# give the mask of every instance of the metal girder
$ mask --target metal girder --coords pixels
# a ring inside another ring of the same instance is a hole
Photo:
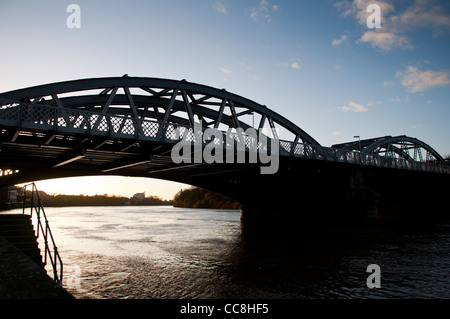
[[[107,101],[104,105],[102,109],[101,113],[106,114],[106,111],[107,113],[109,107],[114,99],[118,90],[118,87],[114,87],[112,90],[111,94],[109,96]]]
[[[221,103],[221,105],[218,114],[216,118],[216,122],[215,123],[214,128],[218,128],[222,120],[224,109],[227,102],[224,98]]]
[[[52,164],[52,168],[55,168],[63,166],[76,161],[85,157],[86,151],[85,147],[80,149],[77,149],[73,150],[59,158],[56,162]]]
[[[359,151],[361,146],[361,150],[371,145],[376,142],[387,139],[387,138],[391,138],[391,136],[383,136],[381,137],[373,138],[350,142],[339,144],[332,145],[332,149],[333,148],[348,150],[352,150]]]
[[[233,123],[234,124],[234,128],[237,128],[241,127],[239,121],[236,111],[235,105],[234,105],[233,101],[230,101],[229,103],[229,107],[231,111]]]
[[[178,91],[176,88],[173,92],[171,99],[168,106],[167,106],[163,121],[163,123],[166,123],[171,113],[171,111],[175,103],[175,100],[177,96],[178,92]]]
[[[430,161],[432,156],[436,160],[438,164],[445,165],[447,164],[440,154],[427,144],[415,138],[414,138],[403,135],[401,136],[386,136],[353,142],[333,145],[332,147],[347,151],[355,150],[356,152],[361,146],[361,154],[378,154],[383,151],[385,152],[388,158],[390,153],[396,154],[401,158],[411,161],[417,161],[422,162],[423,160],[422,149],[426,150],[426,160]],[[409,152],[410,149],[414,150],[413,157]]]
[[[402,135],[404,136],[389,137],[379,140],[364,148],[362,153],[369,154],[373,152],[379,148],[384,148],[388,149],[389,145],[398,144],[402,143],[407,142],[412,144],[416,153],[414,157],[414,161],[417,157],[416,156],[417,154],[419,157],[419,161],[422,162],[423,160],[421,149],[427,150],[427,154],[431,154],[440,165],[446,165],[445,161],[438,152],[434,150],[431,146],[415,138],[410,137]],[[395,152],[400,156],[404,158],[412,157],[406,152],[404,146],[403,149],[394,146],[389,149]]]
[[[187,112],[189,121],[189,125],[192,126],[194,125],[194,114],[192,110],[191,105],[188,98],[186,90],[183,90],[182,93],[184,103],[186,112]]]
[[[102,168],[102,173],[106,173],[114,171],[144,164],[145,164],[151,161],[151,157],[152,156],[149,155],[145,156],[137,156],[139,157],[124,160],[110,164],[106,165]]]
[[[165,122],[178,123],[184,125],[189,125],[188,119],[172,115],[176,111],[184,111],[185,107],[182,101],[175,100],[176,94],[170,100],[138,95],[133,96],[139,118],[150,118],[160,122]],[[106,103],[107,96],[92,95],[84,96],[61,98],[67,108],[76,109],[84,107],[92,107]],[[217,126],[222,123],[233,128],[234,123],[231,116],[223,114],[223,109],[216,111],[200,105],[191,105],[192,111],[200,117],[212,119]],[[123,95],[117,95],[111,105],[123,107],[116,107],[108,109],[107,114],[114,114],[128,116],[132,116],[132,111],[123,105],[127,103],[127,98]],[[164,114],[157,111],[157,108],[164,108],[167,110]],[[241,123],[242,128],[246,129],[249,127],[246,123]],[[152,108],[154,111],[148,111],[148,108]],[[96,111],[92,109],[90,111]]]

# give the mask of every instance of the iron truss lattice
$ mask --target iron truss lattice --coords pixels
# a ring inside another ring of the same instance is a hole
[[[446,166],[446,160],[435,150],[427,144],[417,139],[403,135],[399,136],[387,136],[341,144],[331,146],[345,151],[360,151],[361,154],[377,156],[382,156],[388,159],[393,159],[404,160],[408,162],[433,163]]]
[[[80,125],[86,121],[79,118],[74,121],[75,111],[88,111],[97,114],[98,120],[92,128],[108,125],[104,117],[111,116],[119,117],[111,126],[123,127],[121,131],[131,129],[129,124],[135,121],[151,121],[189,126],[193,126],[195,121],[202,121],[204,128],[213,127],[225,130],[229,128],[241,128],[246,129],[253,126],[257,129],[266,127],[273,131],[285,131],[287,137],[296,142],[311,144],[319,144],[317,141],[293,123],[265,106],[226,91],[185,81],[180,81],[152,78],[121,77],[117,78],[102,78],[78,80],[51,84],[13,91],[0,94],[0,99],[5,100],[38,103],[45,106],[53,106],[58,110],[65,110],[64,118],[58,121],[66,121],[60,125]],[[33,110],[38,115],[48,112],[49,108]]]

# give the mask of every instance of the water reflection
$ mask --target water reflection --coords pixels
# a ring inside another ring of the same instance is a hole
[[[448,270],[450,263],[450,224],[443,222],[430,225],[405,228],[369,225],[351,226],[317,226],[292,224],[278,225],[240,222],[240,216],[238,211],[197,210],[166,207],[135,207],[129,208],[61,208],[47,210],[64,263],[79,265],[82,271],[81,288],[68,289],[78,298],[446,298],[450,297],[450,277]],[[378,264],[381,269],[381,289],[369,289],[366,284],[367,275],[366,269],[369,264]]]
[[[244,224],[242,225],[240,245],[232,259],[232,277],[244,283],[243,286],[257,288],[263,292],[262,297],[299,298],[393,298],[397,297],[434,298],[449,298],[450,277],[446,269],[450,266],[449,251],[450,246],[449,227],[444,223],[422,226],[402,228],[377,225],[362,225],[358,228],[348,227],[315,226],[308,229],[300,229],[292,224],[289,231],[286,227],[277,228],[272,225]],[[382,272],[382,289],[367,289],[366,280],[369,275],[366,271],[368,265],[375,263],[381,266]]]

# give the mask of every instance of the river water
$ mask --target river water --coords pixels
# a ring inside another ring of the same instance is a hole
[[[46,208],[46,212],[65,267],[64,286],[77,298],[124,298],[153,299],[206,298],[210,299],[247,298],[279,299],[294,298],[450,298],[450,223],[442,222],[430,225],[397,227],[377,226],[328,227],[322,228],[296,227],[289,231],[274,232],[269,225],[261,227],[241,223],[239,210],[187,209],[163,206],[159,207],[82,207]],[[368,288],[367,279],[373,274],[366,269],[371,263],[379,266],[380,288]]]

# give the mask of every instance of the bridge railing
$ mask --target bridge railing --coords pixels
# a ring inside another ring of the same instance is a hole
[[[351,151],[334,148],[325,147],[300,143],[295,143],[287,141],[280,141],[281,148],[287,153],[295,157],[309,158],[311,159],[332,161],[349,163],[372,166],[392,168],[412,170],[431,172],[446,174],[450,174],[450,166],[439,165],[433,162],[422,162],[412,161],[402,158],[389,157],[372,154],[364,154],[358,151]]]
[[[0,99],[0,125],[18,127],[26,129],[51,130],[55,132],[84,134],[102,136],[110,138],[121,138],[163,142],[175,144],[183,139],[193,142],[203,139],[203,131],[197,132],[194,127],[175,123],[136,118],[129,116],[96,112],[85,110],[66,108],[45,104]],[[438,165],[434,163],[410,161],[402,158],[393,158],[372,154],[366,154],[356,151],[351,151],[283,140],[279,140],[280,156],[291,156],[312,159],[350,163],[364,165],[450,174],[450,166]],[[254,137],[241,132],[237,133],[223,132],[222,142],[225,148],[230,147],[227,143],[231,140],[242,141],[246,150],[266,151],[271,143],[263,143]],[[213,143],[220,143],[220,139],[215,139]]]
[[[191,134],[193,138],[193,128],[188,126],[184,126],[173,123],[165,123],[113,114],[101,113],[84,110],[65,108],[45,104],[0,100],[0,123],[4,125],[20,127],[30,129],[51,130],[55,132],[68,133],[88,134],[102,136],[120,138],[136,138],[144,140],[158,140],[162,139],[175,142],[182,138],[184,134]]]
[[[103,136],[110,138],[123,138],[153,141],[162,141],[175,144],[181,140],[192,142],[203,140],[204,127],[199,132],[192,126],[175,123],[136,118],[128,116],[95,112],[91,111],[58,107],[51,105],[27,102],[22,102],[0,99],[0,124],[28,129],[49,130],[54,132],[84,134]],[[262,143],[253,136],[247,135],[243,132],[223,132],[222,143],[238,142],[247,148],[259,150],[267,147],[267,143]],[[217,138],[212,142],[219,143]]]

